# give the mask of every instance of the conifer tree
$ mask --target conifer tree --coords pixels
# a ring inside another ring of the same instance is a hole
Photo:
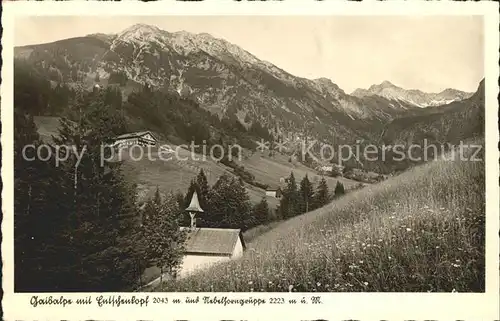
[[[180,191],[177,191],[176,195],[176,199],[179,207],[182,213],[185,208],[184,206],[185,204],[185,198],[184,194]]]
[[[56,274],[58,260],[51,256],[56,252],[57,245],[65,243],[60,241],[61,235],[60,230],[64,227],[65,219],[57,208],[58,203],[65,194],[60,185],[54,184],[57,170],[50,161],[44,162],[37,157],[35,150],[24,149],[30,145],[35,148],[39,147],[41,143],[32,117],[25,114],[18,109],[14,109],[14,240],[15,262],[14,267],[15,287],[16,291],[43,291],[58,286]]]
[[[252,211],[252,215],[254,219],[254,225],[260,225],[268,223],[270,219],[269,206],[267,201],[265,197],[263,197],[261,201],[254,206]]]
[[[221,175],[213,186],[210,200],[210,204],[211,212],[208,218],[205,214],[203,220],[208,226],[213,227],[227,227],[226,224],[232,212],[235,211],[236,205],[232,202],[230,197],[232,178],[228,174],[224,173],[225,174]]]
[[[245,229],[252,225],[251,212],[251,207],[246,189],[242,180],[240,179],[235,179],[224,173],[213,186],[211,195],[210,204],[211,214],[209,218],[209,222],[212,227],[237,228]]]
[[[334,191],[334,195],[335,197],[339,197],[344,194],[345,194],[345,190],[343,184],[339,181],[338,180]]]
[[[209,187],[207,178],[203,170],[204,169],[201,169],[196,178],[196,180],[197,192],[201,208],[206,211],[208,212],[210,211],[207,199],[211,196],[209,195],[210,191],[210,187]]]
[[[231,195],[235,202],[238,206],[233,219],[235,228],[238,226],[244,231],[255,225],[251,212],[252,207],[251,205],[249,196],[244,183],[243,179],[241,178],[233,178],[232,183],[233,194]]]
[[[163,201],[157,192],[155,196],[147,201],[143,214],[143,219],[141,229],[141,239],[145,250],[144,257],[150,265],[157,265],[160,269],[160,282],[162,281],[164,272],[168,272],[169,275],[174,276],[182,258],[185,238],[186,236],[184,232],[180,231],[178,218],[180,211],[175,195],[168,193]]]
[[[281,217],[284,219],[290,218],[297,215],[300,211],[299,206],[299,194],[297,188],[297,186],[293,172],[292,172],[288,178],[286,179],[287,185],[283,190],[283,196],[280,201],[280,205],[279,208]]]
[[[160,204],[162,203],[162,199],[160,193],[159,188],[157,185],[153,200],[154,203],[159,205]]]
[[[315,208],[319,208],[327,204],[330,200],[330,194],[328,186],[326,181],[324,177],[323,176],[318,185],[317,190],[315,194]]]
[[[48,161],[31,163],[39,167],[36,176],[19,174],[26,171],[26,161],[17,162],[16,208],[15,208],[17,243],[27,257],[20,256],[22,261],[16,268],[16,278],[23,281],[16,283],[19,290],[54,291],[117,291],[134,288],[135,276],[138,274],[136,260],[140,256],[129,242],[133,235],[136,222],[135,187],[126,182],[122,174],[118,163],[112,163],[101,166],[100,144],[114,135],[111,113],[102,102],[102,98],[98,95],[89,100],[87,94],[82,94],[79,101],[83,108],[76,108],[82,111],[76,124],[63,119],[60,130],[51,147],[52,157]],[[77,159],[74,152],[67,154],[54,146],[71,146],[81,155],[81,159]],[[65,160],[56,166],[54,155],[55,151]],[[19,132],[17,146],[21,146],[22,137],[27,135]],[[30,129],[33,136],[33,125],[23,127]],[[23,194],[22,189],[28,190]]]
[[[300,196],[300,209],[301,213],[309,212],[312,208],[311,204],[313,203],[313,198],[314,194],[313,187],[306,174],[302,180],[300,184],[300,188],[299,192]]]

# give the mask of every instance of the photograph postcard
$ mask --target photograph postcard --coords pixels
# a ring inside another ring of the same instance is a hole
[[[498,150],[499,6],[493,2],[390,2],[252,1],[152,2],[20,1],[3,3],[1,112],[3,309],[6,320],[488,320],[499,320],[499,154]]]

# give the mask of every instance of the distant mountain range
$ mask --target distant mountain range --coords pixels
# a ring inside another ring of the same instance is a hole
[[[450,88],[446,89],[439,93],[427,93],[414,89],[410,90],[404,89],[395,85],[388,81],[385,81],[378,85],[373,85],[368,89],[356,89],[351,95],[358,97],[364,97],[373,95],[377,95],[389,99],[394,99],[400,101],[406,102],[419,107],[424,107],[445,105],[455,101],[463,100],[473,95],[473,93],[469,93]]]
[[[183,31],[177,32],[168,32],[151,25],[136,24],[117,34],[96,34],[44,44],[15,47],[15,57],[28,63],[38,73],[55,83],[78,84],[90,89],[97,83],[104,86],[113,84],[120,87],[125,97],[132,91],[145,85],[193,100],[202,107],[220,116],[235,117],[246,127],[256,120],[276,133],[302,133],[322,139],[336,138],[336,142],[351,142],[356,139],[374,140],[393,121],[403,118],[434,114],[433,106],[446,105],[453,109],[453,104],[462,101],[466,105],[472,94],[450,89],[437,94],[424,93],[418,90],[405,90],[386,81],[379,85],[373,85],[367,90],[357,89],[350,96],[329,79],[321,78],[312,80],[295,76],[266,61],[261,60],[238,46],[205,33],[195,34]]]

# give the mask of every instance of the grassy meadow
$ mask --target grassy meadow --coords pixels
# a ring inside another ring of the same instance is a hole
[[[241,259],[219,264],[201,272],[175,282],[161,285],[155,291],[240,291],[354,292],[484,292],[485,170],[483,162],[444,161],[440,160],[421,165],[386,181],[352,192],[324,207],[281,223],[253,239]]]
[[[178,148],[179,156],[182,160],[176,160],[173,154],[171,160],[163,161],[158,158],[157,152],[153,149],[151,156],[153,160],[144,157],[136,161],[131,160],[128,150],[123,153],[124,169],[131,181],[138,183],[140,196],[152,196],[158,186],[162,192],[177,191],[186,192],[192,179],[203,169],[207,178],[209,185],[213,186],[219,177],[225,173],[234,176],[232,168],[214,160],[207,156],[204,161],[202,156],[197,154],[197,160],[192,159],[190,151]],[[307,174],[315,189],[322,176],[314,170],[299,163],[290,163],[285,155],[278,154],[272,158],[259,153],[255,154],[236,163],[244,167],[247,171],[255,176],[257,182],[274,187],[280,186],[280,180],[289,176],[292,171],[298,183]],[[265,196],[271,209],[275,209],[279,202],[275,197],[266,197],[264,189],[245,183],[251,203],[256,204]],[[347,190],[353,188],[360,182],[340,177],[339,178],[325,177],[330,191],[334,190],[337,181],[342,182]],[[133,155],[137,160],[141,154],[132,150]],[[177,146],[169,144],[173,149]],[[165,158],[170,157],[165,154]]]

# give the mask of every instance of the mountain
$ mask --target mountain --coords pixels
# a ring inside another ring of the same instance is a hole
[[[455,101],[463,100],[473,95],[473,93],[469,93],[450,88],[446,89],[439,93],[426,93],[419,90],[407,90],[395,85],[388,81],[385,81],[378,85],[373,85],[368,89],[359,89],[359,88],[352,92],[352,95],[358,97],[364,97],[376,95],[390,99],[401,101],[420,107],[424,107],[445,105]]]
[[[183,110],[186,98],[220,118],[238,122],[247,129],[257,123],[270,130],[273,136],[292,134],[331,142],[333,136],[336,144],[349,144],[357,140],[376,141],[381,137],[397,137],[386,131],[400,123],[408,122],[411,126],[413,117],[422,117],[431,121],[441,112],[454,110],[454,104],[466,105],[471,94],[449,88],[438,94],[428,94],[418,90],[405,90],[387,81],[364,90],[359,89],[350,95],[328,78],[308,79],[295,76],[268,62],[261,60],[245,50],[223,39],[216,38],[206,33],[195,34],[184,31],[170,32],[146,24],[136,24],[117,34],[95,34],[48,43],[15,48],[16,72],[23,66],[31,67],[25,74],[38,75],[39,81],[49,79],[52,87],[63,85],[71,88],[82,87],[90,90],[97,84],[119,88],[126,102],[133,93],[147,87],[165,93],[165,98],[157,97],[154,110],[160,113],[176,113],[190,118],[191,111]],[[135,121],[139,118],[141,126],[148,128],[154,124],[161,131],[169,126],[160,124],[165,115],[148,115],[149,111],[141,107],[149,94],[134,96],[134,110],[127,116]],[[33,84],[29,82],[16,86],[28,91]],[[60,116],[61,108],[48,112],[50,116]],[[161,104],[162,99],[167,99],[170,103]],[[198,123],[192,123],[190,128],[196,127]],[[432,107],[442,103],[447,106]],[[218,125],[213,121],[211,127]]]
[[[425,138],[431,143],[437,143],[442,144],[446,142],[454,144],[467,140],[475,136],[484,136],[484,116],[485,88],[483,79],[480,83],[476,92],[469,97],[463,100],[455,101],[445,106],[433,107],[425,108],[420,114],[403,117],[391,121],[386,127],[383,138],[385,142],[396,144],[404,144],[409,145],[413,143],[421,143]]]
[[[126,97],[134,90],[146,85],[191,99],[204,108],[221,117],[236,118],[247,125],[257,121],[279,133],[295,133],[310,131],[317,137],[336,137],[345,141],[366,136],[364,132],[373,124],[384,123],[398,117],[407,110],[415,107],[408,103],[383,97],[354,97],[347,94],[330,80],[324,78],[312,80],[294,76],[270,63],[259,59],[250,53],[233,44],[205,33],[195,34],[183,31],[171,33],[150,25],[136,24],[117,34],[96,34],[44,44],[19,47],[15,48],[15,57],[31,65],[40,73],[55,83],[78,84],[90,89],[97,83],[105,85],[118,84]]]

